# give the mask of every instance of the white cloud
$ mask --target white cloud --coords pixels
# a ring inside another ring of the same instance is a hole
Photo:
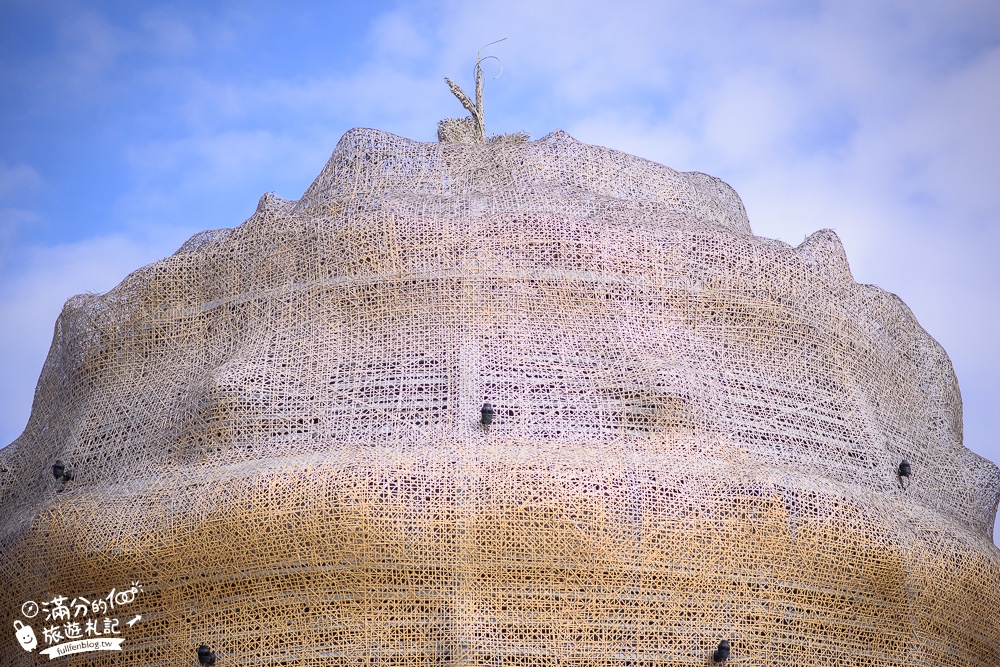
[[[57,67],[46,70],[63,86],[74,89],[79,92],[104,80],[126,48],[128,40],[127,35],[113,25],[97,12],[81,9],[68,4],[57,14],[61,57]]]
[[[34,168],[25,164],[10,165],[0,158],[0,201],[13,200],[36,191],[42,186],[42,179]]]
[[[374,52],[378,57],[390,60],[407,60],[421,58],[427,54],[431,47],[429,35],[414,24],[413,17],[397,10],[374,18],[371,29]]]
[[[149,10],[141,17],[140,22],[146,34],[145,47],[153,51],[172,57],[187,56],[196,51],[198,46],[198,37],[188,22],[166,8],[161,6]]]
[[[896,129],[888,138],[894,151],[911,157],[919,166],[915,174],[913,187],[933,194],[939,206],[958,209],[963,214],[981,215],[1000,210],[1000,192],[995,186],[996,178],[1000,173],[1000,134],[995,129],[1000,113],[1000,47],[987,52],[983,57],[932,88],[928,85],[927,97]]]
[[[36,211],[19,203],[29,203],[32,197],[42,189],[44,183],[37,171],[31,166],[24,164],[11,165],[0,158],[0,275],[9,261],[11,249],[19,233],[29,226],[38,222],[40,218]]]
[[[783,151],[794,137],[793,133],[800,124],[803,111],[797,95],[786,82],[766,72],[740,72],[723,80],[705,99],[704,142],[722,156],[725,162],[742,166],[750,162],[760,163]]]
[[[311,165],[317,149],[306,145],[297,137],[282,136],[262,129],[250,131],[228,131],[188,137],[168,142],[150,142],[127,149],[127,160],[140,183],[179,183],[178,189],[185,191],[231,187],[245,181],[250,174],[287,170],[302,171],[304,162]]]

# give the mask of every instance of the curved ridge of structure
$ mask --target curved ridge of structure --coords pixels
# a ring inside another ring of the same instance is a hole
[[[298,208],[318,212],[325,206],[345,211],[357,207],[399,206],[402,213],[416,208],[441,217],[459,218],[487,213],[553,213],[613,219],[716,227],[747,235],[752,234],[743,204],[734,190],[721,180],[698,172],[683,173],[645,159],[603,147],[583,144],[559,129],[534,142],[472,144],[417,142],[374,129],[352,129],[342,137],[328,163],[300,200]]]
[[[177,664],[205,641],[225,664],[556,665],[706,664],[720,639],[730,640],[734,660],[763,665],[994,665],[1000,662],[1000,553],[990,540],[1000,489],[998,468],[962,446],[961,395],[948,357],[896,296],[855,282],[836,233],[821,229],[797,247],[752,235],[740,197],[722,181],[580,142],[559,131],[535,142],[425,144],[374,130],[351,130],[299,202],[266,195],[242,226],[198,233],[171,256],[138,270],[105,295],[77,295],[62,310],[25,432],[0,455],[0,611],[21,623],[23,601],[98,595],[114,581],[142,582],[140,621],[122,631],[125,664]],[[0,647],[4,664],[33,664],[34,656],[10,642]],[[97,653],[62,656],[66,665],[111,664]],[[54,481],[50,466],[57,458],[73,469],[73,481]],[[478,421],[487,400],[496,412],[488,432]],[[895,473],[904,458],[914,473],[904,480]]]

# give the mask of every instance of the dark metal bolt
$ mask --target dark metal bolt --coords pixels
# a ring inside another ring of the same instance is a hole
[[[197,655],[200,664],[209,667],[215,665],[216,659],[216,654],[204,643],[197,648]]]
[[[729,659],[731,650],[728,640],[721,640],[717,648],[713,653],[713,662],[717,663],[721,663]]]
[[[73,473],[69,470],[65,468],[65,466],[61,460],[57,460],[52,467],[52,471],[55,478],[64,482],[69,481],[73,479]]]
[[[481,423],[486,431],[488,430],[494,419],[494,410],[490,402],[483,403],[481,410]]]

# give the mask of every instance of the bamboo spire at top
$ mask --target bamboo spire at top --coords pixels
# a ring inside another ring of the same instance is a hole
[[[477,60],[475,72],[475,103],[470,99],[467,93],[449,77],[444,78],[451,91],[467,111],[471,114],[471,118],[455,119],[446,119],[439,122],[438,136],[440,141],[457,141],[465,143],[485,143],[486,138],[484,110],[483,103],[482,50],[507,38],[503,38],[482,46],[477,53]],[[499,60],[494,56],[487,56],[486,60],[492,58]]]

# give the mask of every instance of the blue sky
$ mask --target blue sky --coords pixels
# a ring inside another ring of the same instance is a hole
[[[0,391],[0,444],[12,441],[22,429],[62,302],[75,293],[107,291],[134,269],[171,253],[197,230],[236,226],[251,214],[264,191],[297,200],[321,169],[341,134],[354,126],[376,127],[418,140],[434,140],[437,119],[464,113],[441,80],[448,75],[470,90],[475,51],[486,42],[507,37],[489,51],[503,60],[503,77],[487,80],[487,131],[527,131],[537,138],[559,127],[583,141],[635,153],[681,170],[705,171],[734,185],[746,204],[754,233],[796,244],[818,228],[835,228],[844,243],[855,277],[897,293],[951,355],[965,400],[966,447],[1000,462],[1000,262],[1000,25],[1000,4],[993,0],[901,1],[707,0],[684,2],[316,2],[78,2],[5,0],[0,7],[0,300],[4,378]]]

